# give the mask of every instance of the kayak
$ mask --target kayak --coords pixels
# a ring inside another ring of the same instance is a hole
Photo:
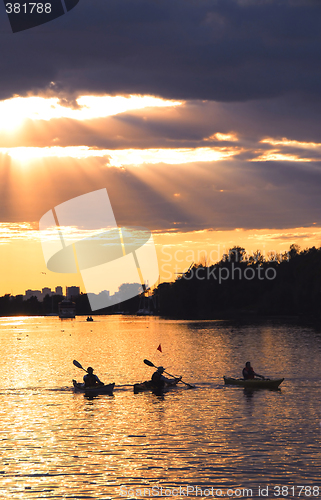
[[[165,382],[165,384],[164,388],[160,388],[154,385],[151,380],[140,383],[134,384],[134,393],[136,394],[140,392],[148,391],[150,390],[154,392],[159,392],[163,393],[166,392],[177,385],[180,380],[180,378],[176,378],[171,381]]]
[[[235,385],[253,389],[258,388],[277,389],[282,382],[283,382],[284,378],[278,379],[246,379],[248,380],[242,379],[238,379],[227,377],[224,376],[223,378],[226,385]]]
[[[72,380],[75,393],[76,392],[80,392],[85,393],[91,395],[98,395],[105,394],[112,395],[114,389],[115,383],[113,383],[106,385],[87,387],[85,387],[84,383],[79,383],[75,381],[77,380]]]

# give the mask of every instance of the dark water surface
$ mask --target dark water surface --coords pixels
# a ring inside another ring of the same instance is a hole
[[[1,435],[0,498],[27,499],[41,498],[74,499],[163,498],[283,498],[321,498],[320,460],[321,380],[321,333],[313,328],[281,323],[239,324],[221,321],[192,322],[122,316],[99,317],[91,324],[83,318],[62,321],[55,317],[39,318],[0,318],[1,353],[0,426]],[[91,364],[104,383],[114,382],[118,385],[132,384],[149,378],[153,371],[141,362],[145,358],[166,366],[169,372],[197,385],[195,390],[182,385],[161,398],[149,393],[134,395],[131,387],[116,387],[114,396],[100,396],[91,400],[71,390],[71,378],[81,379],[84,373],[71,364],[74,358],[85,367]],[[239,387],[223,386],[223,375],[240,376],[243,365],[248,359],[257,372],[274,378],[285,377],[280,391],[259,390],[249,394]],[[163,350],[162,355],[156,349],[160,342]]]

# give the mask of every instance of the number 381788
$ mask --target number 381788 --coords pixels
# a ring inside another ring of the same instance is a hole
[[[30,13],[39,13],[37,14],[46,13],[51,13],[51,3],[25,3],[21,5],[20,3],[7,3],[6,6],[6,12],[9,14],[14,13],[19,14],[20,12],[25,14]]]

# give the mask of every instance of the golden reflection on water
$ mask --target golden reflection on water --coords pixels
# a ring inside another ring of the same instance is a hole
[[[2,380],[0,394],[1,443],[0,498],[121,498],[119,487],[184,487],[188,485],[225,488],[252,487],[254,492],[262,484],[317,484],[320,459],[320,367],[321,337],[315,330],[276,324],[240,325],[223,322],[193,322],[115,316],[95,318],[93,324],[80,317],[73,321],[62,321],[57,318],[1,318],[0,333],[2,352]],[[150,378],[153,371],[142,362],[144,358],[165,366],[171,374],[183,375],[183,380],[197,384],[196,390],[180,385],[160,398],[151,393],[134,394],[128,385]],[[245,391],[241,388],[223,386],[222,375],[239,376],[244,364],[249,358],[258,372],[269,376],[286,378],[281,391]],[[99,396],[91,400],[70,390],[72,377],[81,380],[84,373],[71,363],[75,358],[85,367],[92,365],[104,383],[116,382],[115,396]],[[160,342],[163,354],[156,350]]]

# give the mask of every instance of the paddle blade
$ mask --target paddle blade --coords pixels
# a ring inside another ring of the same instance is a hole
[[[74,360],[73,359],[73,364],[77,367],[84,370],[84,369],[80,363],[78,361]]]
[[[149,366],[152,367],[156,367],[152,362],[146,359],[144,359],[144,363]]]

